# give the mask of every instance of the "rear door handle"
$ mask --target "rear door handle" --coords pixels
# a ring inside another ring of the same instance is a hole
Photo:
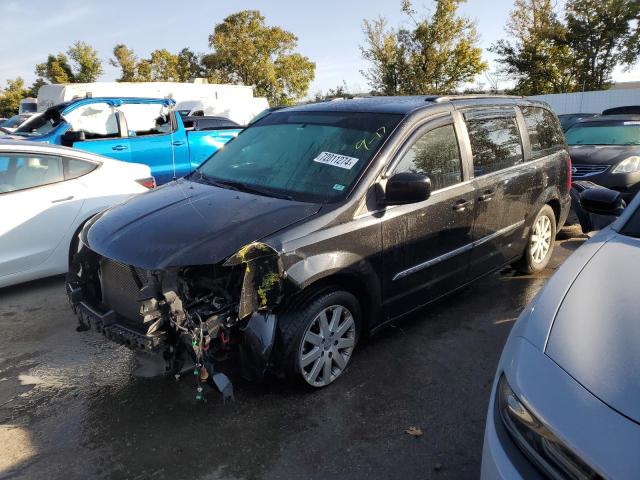
[[[172,142],[172,145],[177,146],[181,146],[185,144],[185,142],[181,140],[177,140]]]
[[[452,207],[453,211],[463,211],[472,204],[472,201],[464,199],[459,199],[461,200],[456,201]]]
[[[486,190],[478,199],[479,201],[486,202],[491,200],[495,195],[495,190]]]
[[[117,145],[112,147],[112,150],[116,151],[120,151],[127,150],[128,147],[124,145]]]
[[[58,203],[71,200],[75,197],[73,195],[62,198],[53,200],[52,199],[51,203]]]

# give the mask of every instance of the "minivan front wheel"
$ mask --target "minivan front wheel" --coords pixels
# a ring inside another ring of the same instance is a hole
[[[360,308],[357,300],[353,295],[345,291],[338,289],[325,292],[290,310],[279,318],[281,351],[285,357],[281,359],[287,376],[297,376],[310,386],[318,388],[327,386],[341,376],[349,364],[359,336]]]
[[[545,205],[539,212],[532,225],[527,244],[523,257],[517,266],[518,270],[524,273],[534,273],[543,270],[547,265],[552,255],[556,233],[556,224],[555,215],[552,209],[549,205]]]

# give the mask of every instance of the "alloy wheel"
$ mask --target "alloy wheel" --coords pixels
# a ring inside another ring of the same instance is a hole
[[[315,387],[324,387],[341,375],[349,362],[356,343],[356,325],[353,315],[346,307],[339,305],[334,305],[325,308],[317,314],[306,330],[304,334],[299,354],[299,363],[303,377],[307,383]]]
[[[530,243],[531,256],[534,262],[539,264],[545,259],[550,249],[552,240],[552,228],[551,219],[545,215],[541,215],[537,219],[533,227]]]

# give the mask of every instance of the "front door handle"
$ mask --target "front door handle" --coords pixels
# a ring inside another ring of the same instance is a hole
[[[472,204],[472,201],[464,199],[459,199],[461,200],[456,201],[452,207],[453,211],[463,211]]]
[[[181,140],[177,140],[172,142],[172,145],[177,146],[181,146],[185,144],[185,142]]]
[[[112,147],[112,150],[117,151],[122,151],[127,150],[128,147],[124,145],[117,145]]]
[[[486,190],[478,199],[479,201],[486,202],[491,200],[495,195],[495,190]]]
[[[71,200],[75,197],[73,195],[62,198],[53,200],[52,199],[51,203],[58,203]]]

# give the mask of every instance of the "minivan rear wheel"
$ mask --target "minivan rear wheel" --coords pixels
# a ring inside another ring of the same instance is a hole
[[[359,337],[361,321],[359,303],[351,293],[337,289],[329,289],[286,311],[278,320],[279,329],[279,344],[280,348],[276,349],[275,363],[281,365],[287,378],[296,377],[311,387],[319,388],[327,386],[341,376],[349,364]]]
[[[552,255],[553,251],[556,234],[556,221],[554,211],[549,205],[545,205],[538,213],[532,225],[523,257],[515,266],[518,271],[529,274],[541,271],[545,269]]]

